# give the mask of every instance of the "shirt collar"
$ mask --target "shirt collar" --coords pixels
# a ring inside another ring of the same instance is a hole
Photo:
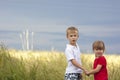
[[[70,45],[72,44],[67,44],[67,47],[76,48],[78,48],[78,44],[76,42],[76,46]]]

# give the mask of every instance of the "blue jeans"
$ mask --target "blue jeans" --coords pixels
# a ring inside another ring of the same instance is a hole
[[[82,75],[79,73],[66,73],[65,75],[65,79],[63,80],[82,80]]]

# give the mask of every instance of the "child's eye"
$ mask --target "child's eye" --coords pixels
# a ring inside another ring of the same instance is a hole
[[[104,50],[101,48],[97,48],[94,50]]]
[[[70,35],[70,37],[73,37],[73,35]]]
[[[75,38],[77,35],[74,35]]]
[[[96,51],[100,49],[96,48],[93,50],[97,50]]]

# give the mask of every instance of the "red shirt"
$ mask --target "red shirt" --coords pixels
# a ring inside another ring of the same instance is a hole
[[[94,60],[94,65],[93,69],[95,69],[99,63],[99,65],[102,65],[102,67],[99,72],[94,74],[94,80],[108,80],[108,75],[106,66],[107,64],[106,60],[104,56],[101,56],[99,57]]]

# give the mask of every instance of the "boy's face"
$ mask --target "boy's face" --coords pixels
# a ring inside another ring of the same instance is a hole
[[[70,44],[72,45],[76,45],[76,42],[79,36],[78,33],[78,31],[71,32],[69,31],[67,36],[67,40],[68,39]]]
[[[98,57],[103,55],[104,51],[105,50],[95,49],[94,50],[95,56]]]

